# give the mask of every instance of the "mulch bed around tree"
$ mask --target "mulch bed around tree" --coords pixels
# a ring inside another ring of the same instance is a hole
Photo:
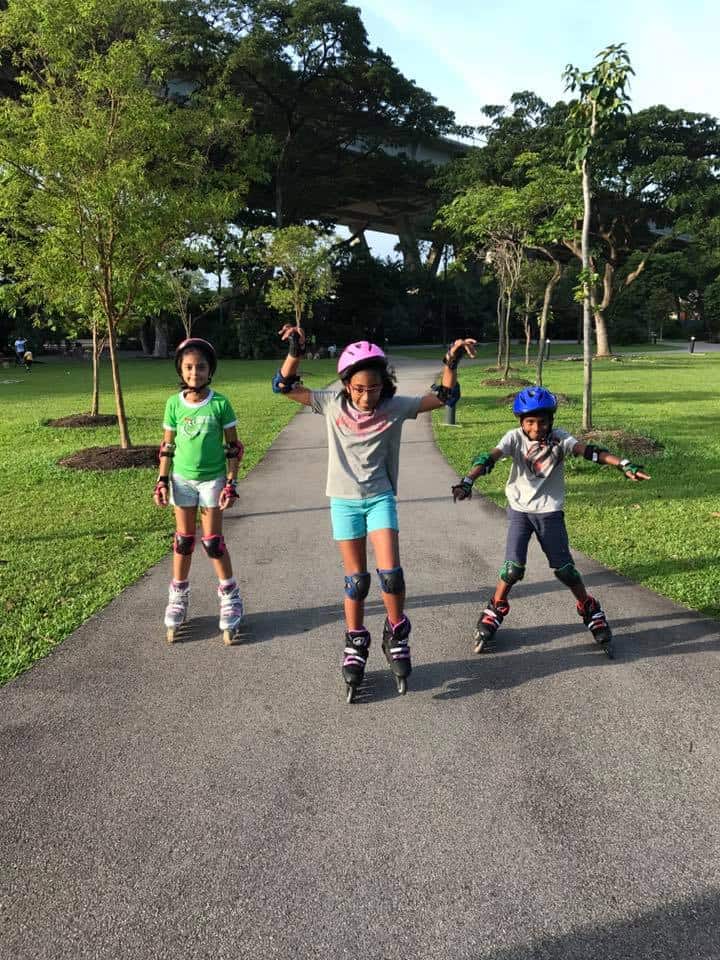
[[[58,461],[60,465],[81,470],[111,470],[129,468],[158,467],[158,446],[143,445],[125,449],[115,446],[85,448],[69,456]]]
[[[497,379],[486,379],[481,381],[483,386],[498,387],[519,387],[532,386],[531,382],[525,379],[510,377],[506,379],[499,378]]]
[[[591,442],[610,447],[612,452],[616,452],[618,448],[632,456],[641,457],[658,454],[664,449],[663,445],[655,439],[631,433],[624,430],[593,430],[585,433],[577,434],[577,438],[583,442]]]
[[[74,414],[62,418],[46,421],[45,425],[53,427],[62,427],[79,428],[112,426],[117,425],[117,415],[101,415],[93,416],[89,414]]]

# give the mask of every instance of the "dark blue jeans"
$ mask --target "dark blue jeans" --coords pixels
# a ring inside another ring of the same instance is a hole
[[[568,536],[564,520],[564,511],[539,514],[519,512],[507,507],[508,529],[505,559],[525,566],[530,538],[535,534],[551,568],[556,569],[574,561],[569,548]]]

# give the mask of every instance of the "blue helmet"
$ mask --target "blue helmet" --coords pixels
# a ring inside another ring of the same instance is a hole
[[[554,394],[542,387],[528,387],[519,392],[516,396],[513,403],[513,414],[520,417],[532,414],[544,412],[554,414],[557,408],[557,400]]]

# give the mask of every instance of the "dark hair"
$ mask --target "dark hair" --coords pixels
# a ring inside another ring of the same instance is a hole
[[[343,385],[344,396],[349,399],[348,383],[356,373],[366,370],[374,371],[381,375],[382,387],[378,402],[393,397],[397,390],[396,376],[394,371],[388,364],[386,359],[378,358],[372,358],[358,363],[344,370],[340,378]]]

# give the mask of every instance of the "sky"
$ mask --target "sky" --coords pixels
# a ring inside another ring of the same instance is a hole
[[[351,0],[361,11],[371,47],[381,47],[405,75],[430,92],[439,103],[453,110],[459,124],[480,125],[483,104],[506,104],[514,91],[531,90],[550,103],[565,97],[561,73],[569,62],[585,71],[593,66],[595,54],[610,43],[625,42],[635,73],[630,89],[634,111],[655,104],[720,115],[720,5],[707,0],[597,0],[593,3],[564,0],[473,0]],[[374,234],[368,238],[377,256],[390,254],[393,241]]]

